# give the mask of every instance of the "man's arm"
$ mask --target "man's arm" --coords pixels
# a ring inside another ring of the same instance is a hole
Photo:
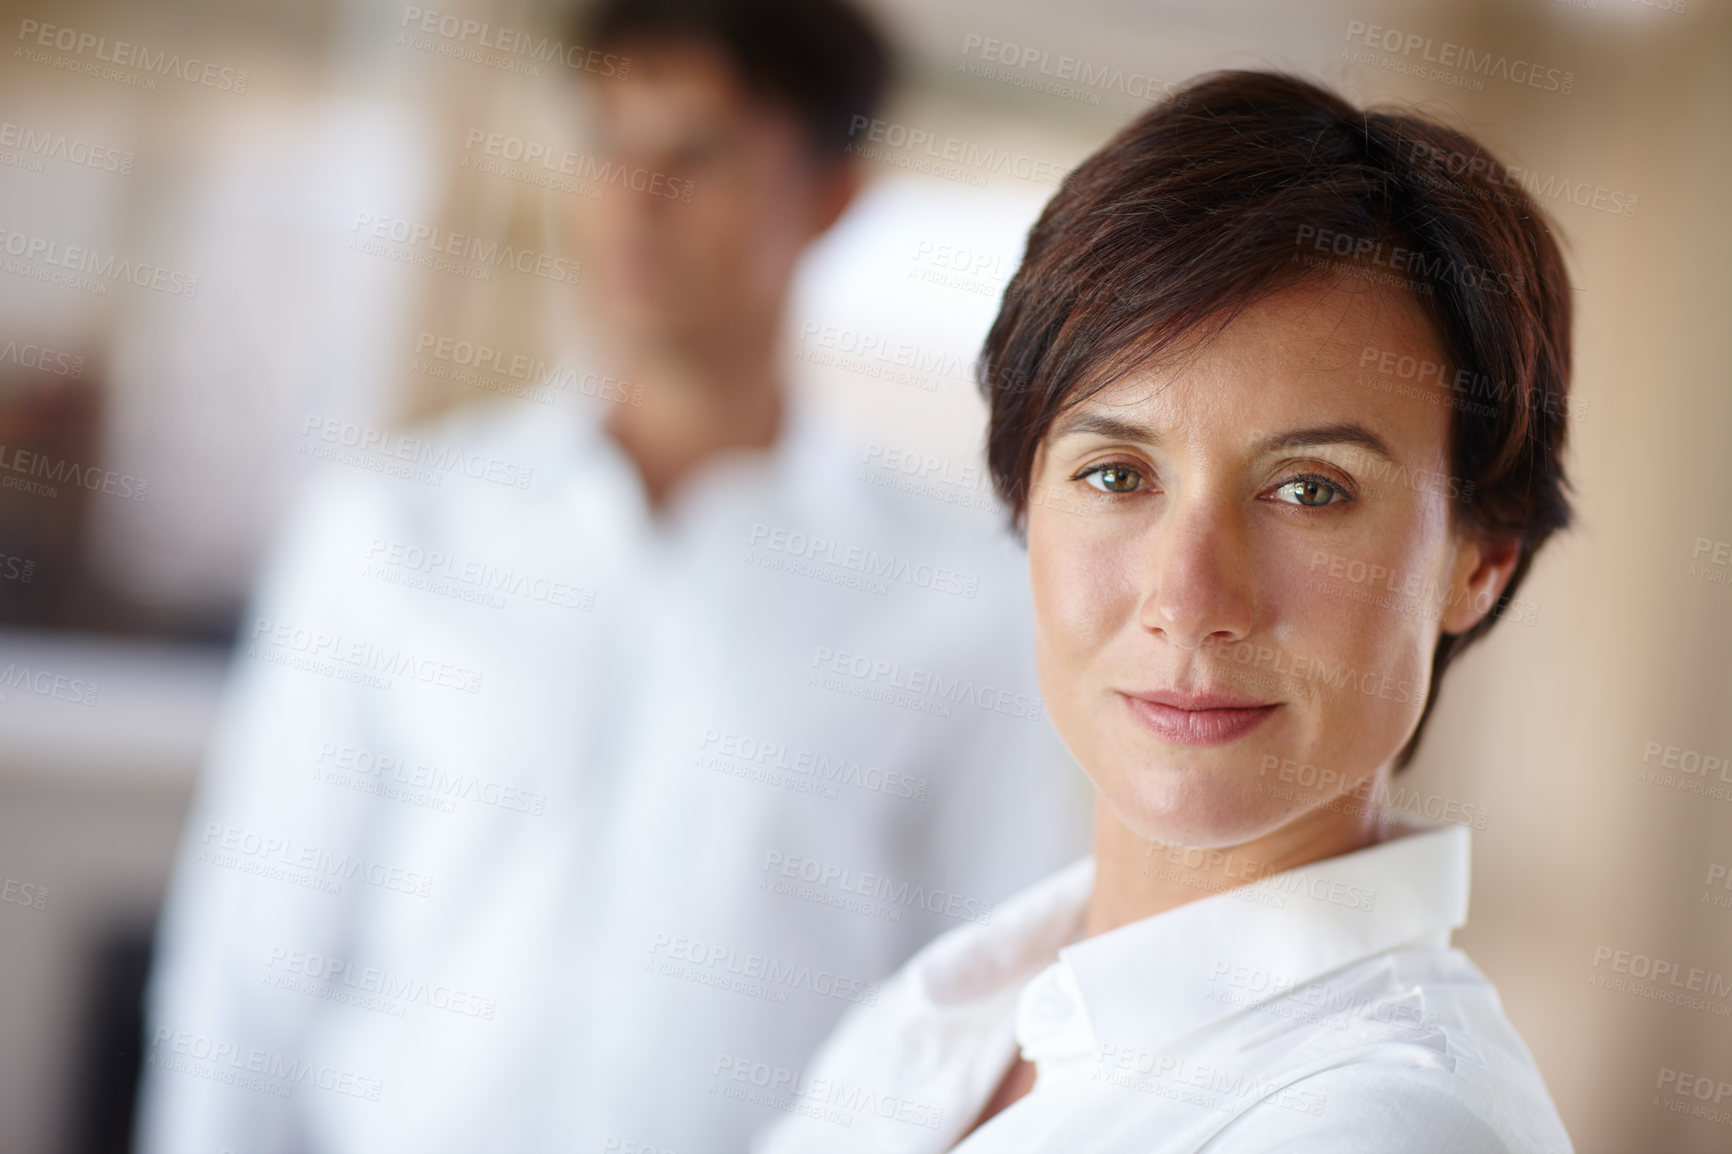
[[[301,1076],[318,1000],[294,987],[294,958],[339,956],[353,884],[333,875],[327,862],[361,848],[367,796],[323,782],[331,750],[364,743],[373,688],[345,679],[343,664],[316,650],[318,635],[351,637],[356,629],[384,627],[359,577],[370,493],[362,484],[319,484],[301,504],[276,547],[238,633],[227,698],[183,836],[176,873],[159,930],[148,1007],[138,1149],[147,1154],[273,1154],[300,1149],[301,1103],[317,1087]]]

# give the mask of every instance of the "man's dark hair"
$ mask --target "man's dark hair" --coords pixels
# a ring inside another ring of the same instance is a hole
[[[1448,663],[1503,616],[1526,575],[1536,550],[1571,518],[1564,470],[1572,311],[1568,276],[1550,223],[1502,165],[1468,135],[1407,113],[1362,111],[1315,84],[1285,75],[1235,70],[1201,76],[1132,123],[1067,176],[1029,234],[1024,260],[1008,286],[982,352],[978,376],[990,407],[987,462],[1016,525],[1024,523],[1035,452],[1057,415],[1153,357],[1194,347],[1261,299],[1299,283],[1350,274],[1412,294],[1435,328],[1445,363],[1434,375],[1451,390],[1450,486],[1455,523],[1490,540],[1519,542],[1520,556],[1497,605],[1469,631],[1442,635],[1433,658],[1430,691],[1414,734],[1395,761],[1400,769],[1412,759]]]
[[[813,154],[825,160],[841,156],[849,142],[852,117],[872,114],[881,100],[890,78],[891,56],[887,42],[863,13],[843,0],[599,0],[578,7],[575,39],[592,49],[616,49],[672,43],[694,43],[719,50],[747,90],[785,107],[803,125]]]

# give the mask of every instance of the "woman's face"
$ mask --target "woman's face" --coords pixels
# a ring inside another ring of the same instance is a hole
[[[1440,633],[1465,630],[1489,608],[1514,563],[1513,550],[1488,551],[1452,528],[1448,388],[1433,371],[1422,385],[1376,371],[1405,357],[1438,366],[1445,360],[1428,321],[1406,294],[1335,282],[1291,288],[1250,308],[1198,352],[1169,368],[1136,371],[1057,417],[1037,453],[1027,520],[1041,687],[1056,728],[1118,818],[1143,838],[1206,847],[1237,845],[1271,833],[1324,804],[1345,811],[1368,797],[1416,723],[1426,699],[1431,659]]]

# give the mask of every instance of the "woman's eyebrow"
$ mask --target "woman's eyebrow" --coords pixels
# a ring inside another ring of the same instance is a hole
[[[1384,441],[1368,428],[1356,422],[1339,423],[1277,433],[1265,438],[1258,447],[1260,453],[1269,453],[1285,449],[1315,447],[1337,444],[1356,445],[1380,456],[1391,463],[1395,463],[1395,457]]]
[[[1340,444],[1356,445],[1395,464],[1395,457],[1385,442],[1371,430],[1356,422],[1344,422],[1286,431],[1267,436],[1256,446],[1259,455],[1295,448],[1317,447]],[[1162,435],[1150,427],[1097,412],[1083,410],[1068,415],[1055,423],[1051,435],[1053,440],[1073,434],[1091,434],[1157,446],[1163,439]]]
[[[1117,439],[1152,444],[1158,443],[1163,439],[1152,428],[1097,412],[1084,410],[1074,412],[1058,420],[1053,427],[1050,436],[1055,440],[1061,437],[1074,434],[1094,434]]]

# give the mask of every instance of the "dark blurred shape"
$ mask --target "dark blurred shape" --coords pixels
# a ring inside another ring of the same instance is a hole
[[[143,1051],[143,999],[151,953],[150,923],[128,923],[110,928],[92,950],[84,1017],[68,1103],[66,1154],[126,1154],[130,1151],[136,1097]]]
[[[687,40],[720,50],[747,89],[790,109],[804,127],[815,154],[828,157],[841,156],[851,138],[855,117],[869,117],[880,101],[890,78],[891,56],[887,41],[854,6],[831,0],[602,0],[577,7],[574,39],[592,48],[616,48],[638,43],[663,44]]]
[[[143,604],[124,587],[105,579],[92,567],[89,546],[94,501],[144,499],[148,482],[115,471],[105,462],[102,439],[105,397],[100,375],[54,376],[25,370],[0,375],[0,624],[61,631],[175,636],[227,645],[237,622],[235,606],[211,605],[202,610],[171,612]]]
[[[91,496],[77,481],[96,460],[101,405],[97,386],[90,378],[48,377],[41,373],[21,370],[0,378],[0,519],[0,622],[64,628],[78,623],[83,577],[83,543]]]

